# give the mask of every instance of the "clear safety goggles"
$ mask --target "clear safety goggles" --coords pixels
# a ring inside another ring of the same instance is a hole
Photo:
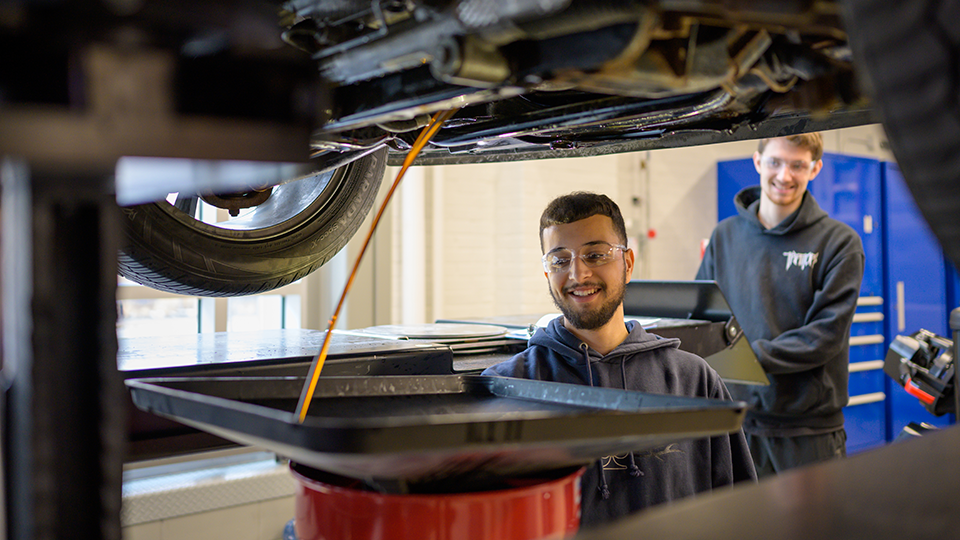
[[[583,246],[578,252],[567,249],[560,249],[549,252],[542,257],[544,271],[548,273],[560,273],[568,271],[574,258],[578,258],[588,267],[598,267],[607,264],[613,260],[617,251],[625,251],[628,247],[621,245],[614,245],[604,242]]]
[[[792,174],[798,175],[808,173],[812,170],[818,160],[808,161],[798,161],[788,162],[779,158],[773,157],[763,157],[761,160],[761,166],[770,171],[779,172],[786,166]]]

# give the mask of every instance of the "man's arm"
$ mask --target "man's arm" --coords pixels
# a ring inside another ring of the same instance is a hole
[[[801,327],[784,332],[775,338],[753,340],[751,344],[764,370],[770,374],[784,374],[805,371],[828,362],[839,354],[849,337],[849,331],[859,294],[863,273],[864,255],[860,252],[851,252],[842,257],[827,274],[823,287],[815,293],[814,300],[805,317],[805,324]]]

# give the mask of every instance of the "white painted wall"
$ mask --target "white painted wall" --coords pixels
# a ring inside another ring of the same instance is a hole
[[[581,188],[615,194],[620,184],[617,158],[588,158],[584,159],[453,166],[422,167],[422,177],[409,177],[412,182],[402,189],[394,219],[396,255],[404,261],[395,267],[393,301],[404,305],[396,312],[400,317],[397,323],[412,324],[440,319],[544,312],[554,309],[546,290],[539,258],[538,226],[540,211],[555,196]],[[405,234],[404,229],[409,222],[412,229],[420,229],[416,222],[427,215],[424,233]],[[410,309],[409,303],[418,301],[419,294],[424,309]],[[406,259],[411,256],[423,257],[415,263]],[[421,320],[410,316],[417,313],[423,314]]]

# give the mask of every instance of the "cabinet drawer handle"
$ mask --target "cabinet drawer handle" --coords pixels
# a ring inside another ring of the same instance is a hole
[[[855,313],[852,321],[853,323],[872,322],[876,322],[883,321],[884,317],[883,313],[875,312],[870,313]]]
[[[849,339],[849,344],[852,346],[866,345],[877,344],[882,344],[884,340],[883,335],[879,334],[873,334],[875,335],[851,336]]]
[[[849,366],[849,371],[850,373],[883,369],[884,364],[884,360],[875,360],[873,361],[866,361],[850,363]]]
[[[897,316],[898,332],[902,332],[906,329],[905,316],[905,285],[903,281],[898,281],[896,286],[897,302]]]
[[[884,392],[877,392],[873,393],[860,395],[849,397],[848,406],[853,406],[879,402],[884,400],[886,396]]]

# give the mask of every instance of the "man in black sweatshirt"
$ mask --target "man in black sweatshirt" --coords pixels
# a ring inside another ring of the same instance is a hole
[[[770,386],[730,385],[733,396],[752,405],[743,426],[760,477],[799,466],[846,455],[846,435],[842,410],[848,401],[849,334],[863,275],[864,253],[860,238],[852,228],[827,216],[806,188],[822,168],[822,137],[816,133],[761,140],[752,160],[760,177],[760,186],[745,188],[734,197],[738,214],[719,223],[711,237],[696,278],[717,281],[769,379]]]
[[[719,375],[701,358],[678,349],[679,339],[665,339],[646,332],[638,323],[624,321],[623,304],[626,283],[630,280],[635,254],[628,247],[623,219],[616,204],[603,194],[575,193],[554,199],[541,216],[540,233],[544,270],[552,297],[563,314],[535,333],[526,350],[511,359],[486,369],[483,374],[616,388],[653,393],[723,399],[731,398]],[[670,501],[743,480],[757,479],[742,430],[731,434],[670,444],[654,450],[607,457],[586,471],[582,479],[582,528],[603,523],[655,504]]]

